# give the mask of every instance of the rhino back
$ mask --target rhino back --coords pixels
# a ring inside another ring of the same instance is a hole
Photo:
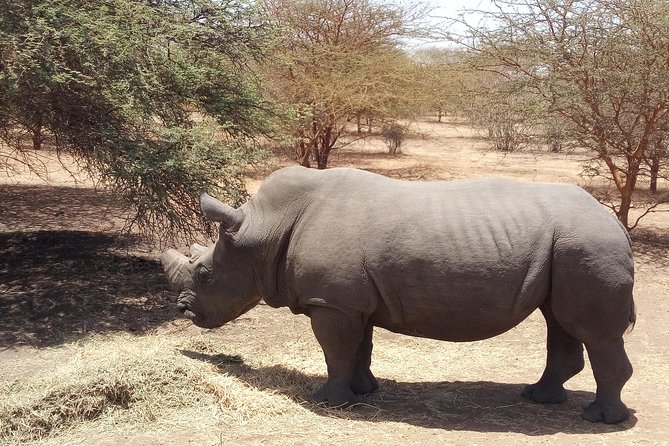
[[[445,182],[404,182],[353,169],[333,169],[323,172],[293,169],[270,178],[261,197],[279,196],[281,204],[274,212],[291,208],[292,225],[283,272],[294,306],[305,307],[316,299],[326,305],[360,311],[371,316],[374,323],[397,332],[450,340],[484,339],[507,330],[527,317],[546,297],[549,291],[551,258],[556,233],[567,234],[578,226],[584,207],[598,218],[611,219],[582,189],[571,186],[524,183],[499,179],[486,179]],[[284,195],[290,189],[288,202]]]

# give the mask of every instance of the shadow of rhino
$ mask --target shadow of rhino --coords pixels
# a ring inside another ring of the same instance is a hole
[[[311,402],[310,395],[326,380],[323,376],[309,375],[297,370],[278,365],[269,367],[250,367],[242,357],[223,354],[212,354],[183,350],[182,354],[190,358],[214,364],[220,372],[235,377],[253,387],[263,391],[278,392],[318,415],[361,421],[378,422],[400,422],[426,428],[484,432],[514,432],[532,436],[552,435],[558,433],[581,434],[597,434],[624,431],[633,428],[637,420],[633,414],[627,421],[617,425],[592,424],[580,418],[581,409],[595,398],[593,393],[584,391],[568,391],[569,397],[566,403],[545,405],[533,403],[520,396],[524,384],[497,383],[486,381],[424,382],[400,382],[379,378],[380,391],[361,397],[361,402],[345,409],[333,409]]]

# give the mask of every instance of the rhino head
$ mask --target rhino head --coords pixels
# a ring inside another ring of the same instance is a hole
[[[179,292],[177,308],[197,326],[205,328],[216,328],[240,316],[258,304],[260,298],[255,288],[252,273],[251,258],[237,238],[237,234],[244,220],[244,212],[240,209],[235,209],[204,193],[200,198],[200,205],[206,218],[211,221],[220,222],[220,235],[217,243],[209,247],[198,245],[191,246],[190,258],[173,249],[167,250],[160,259],[172,289]]]

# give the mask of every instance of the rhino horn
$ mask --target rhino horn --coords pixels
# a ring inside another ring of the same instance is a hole
[[[161,255],[160,260],[171,288],[176,291],[180,291],[186,287],[187,282],[190,278],[187,267],[188,262],[188,258],[177,251],[173,249],[169,249]]]
[[[239,229],[243,221],[243,213],[240,209],[236,209],[212,197],[206,193],[203,193],[200,197],[200,203],[201,209],[207,219],[211,221],[220,222],[225,229],[235,231]]]

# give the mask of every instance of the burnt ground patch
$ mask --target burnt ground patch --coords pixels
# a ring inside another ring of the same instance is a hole
[[[58,231],[39,230],[35,231],[0,233],[0,349],[24,344],[40,347],[57,345],[89,334],[116,331],[144,332],[174,317],[171,302],[173,298],[166,290],[162,270],[158,261],[129,253],[128,247],[134,242],[133,238],[95,232],[62,230]]]

